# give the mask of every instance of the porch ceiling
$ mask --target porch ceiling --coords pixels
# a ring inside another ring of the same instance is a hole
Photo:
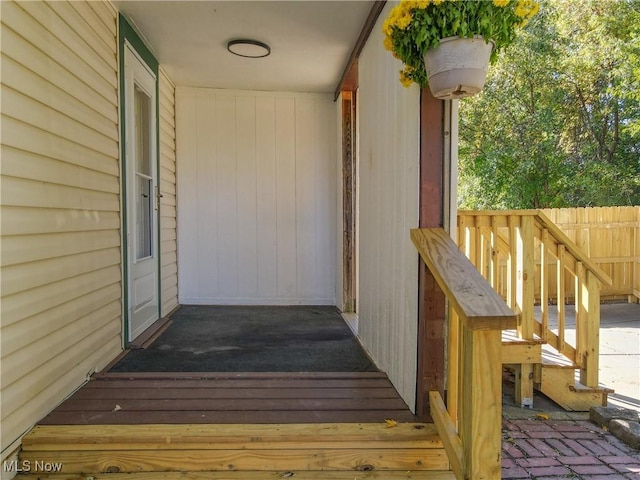
[[[355,1],[270,1],[138,1],[118,0],[113,3],[138,29],[164,69],[177,85],[184,86],[279,91],[330,92],[334,91],[372,5],[373,0]],[[251,38],[267,43],[271,48],[271,55],[265,58],[249,59],[230,54],[226,49],[227,41],[235,38]]]

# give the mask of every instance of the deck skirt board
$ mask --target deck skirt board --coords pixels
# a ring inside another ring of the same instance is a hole
[[[166,480],[280,480],[284,478],[292,478],[296,480],[455,480],[455,475],[450,471],[386,471],[283,471],[279,472],[265,471],[241,471],[213,472],[209,471],[197,472],[163,472],[161,479]],[[122,473],[118,474],[110,473],[101,474],[97,473],[90,476],[95,480],[159,480],[158,472],[141,472],[139,473]],[[64,474],[55,476],[55,480],[86,480],[87,475]],[[42,480],[42,476],[36,475],[20,476],[21,480]]]
[[[181,374],[174,376],[170,373],[98,375],[41,421],[41,425],[162,424],[204,424],[335,423],[382,422],[388,418],[406,422],[417,421],[386,376],[379,372],[347,373],[281,373]]]
[[[368,470],[379,472],[395,472],[387,478],[397,478],[394,474],[399,472],[448,471],[449,463],[434,424],[402,423],[390,428],[387,424],[346,423],[326,424],[308,424],[158,425],[121,425],[37,426],[24,439],[21,461],[59,463],[62,467],[61,474],[101,473],[182,472],[301,472],[300,478],[304,478],[302,472],[358,472]]]

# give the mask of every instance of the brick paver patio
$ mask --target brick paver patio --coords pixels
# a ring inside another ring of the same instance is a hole
[[[632,449],[609,433],[587,420],[504,419],[503,422],[502,479],[530,479],[544,480],[572,478],[589,480],[640,479],[640,452]]]

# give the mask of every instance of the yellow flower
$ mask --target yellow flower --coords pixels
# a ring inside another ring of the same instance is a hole
[[[397,20],[396,25],[400,30],[404,30],[410,25],[413,18],[411,14],[408,13],[406,14]]]
[[[392,32],[391,23],[391,18],[387,18],[383,23],[382,32],[387,36],[391,36]]]
[[[439,5],[445,1],[446,0],[432,0],[434,5]]]
[[[498,7],[504,7],[508,5],[510,1],[511,0],[493,0],[493,4]]]
[[[416,2],[416,7],[420,9],[426,9],[430,2],[430,0],[419,0],[417,1]]]
[[[383,43],[386,50],[391,51],[393,50],[393,44],[392,40],[390,36],[386,36]]]
[[[410,75],[413,70],[413,68],[409,66],[405,65],[404,69],[399,72],[400,74],[400,80],[401,84],[405,87],[410,87],[413,82],[412,77],[411,79]]]

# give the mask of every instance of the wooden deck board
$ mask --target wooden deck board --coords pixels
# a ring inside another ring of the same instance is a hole
[[[382,422],[389,417],[402,422],[414,422],[420,420],[410,412],[386,376],[379,372],[366,373],[308,374],[303,373],[287,374],[181,374],[174,377],[172,373],[100,375],[82,388],[39,423],[43,425],[160,424],[206,424],[335,423]]]

